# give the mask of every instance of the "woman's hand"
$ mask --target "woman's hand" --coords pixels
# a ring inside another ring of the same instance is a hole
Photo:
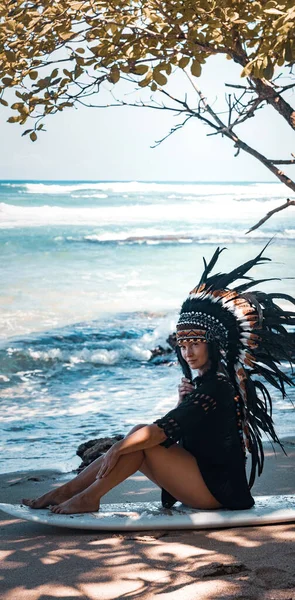
[[[180,404],[183,400],[184,396],[190,393],[194,390],[194,386],[190,381],[190,380],[184,377],[183,377],[179,386],[178,385],[179,399],[178,404]]]
[[[113,469],[116,465],[118,461],[120,456],[118,446],[116,442],[104,455],[103,455],[98,472],[95,479],[99,479],[107,476]]]

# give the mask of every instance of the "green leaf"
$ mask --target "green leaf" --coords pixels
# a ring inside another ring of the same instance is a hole
[[[28,73],[30,74],[29,75],[30,79],[35,80],[38,78],[38,71],[32,71]]]
[[[149,67],[148,66],[143,64],[138,64],[140,65],[136,65],[133,70],[134,73],[140,75],[144,75],[149,69]]]
[[[285,60],[289,62],[293,61],[293,46],[290,40],[288,39],[286,44],[285,53]]]
[[[22,137],[26,135],[31,132],[32,132],[32,129],[28,129],[26,130],[22,133]]]
[[[183,69],[189,64],[190,60],[190,58],[185,56],[186,57],[183,57],[179,60],[178,65],[181,69]]]
[[[110,81],[114,84],[115,84],[119,81],[120,77],[120,71],[117,65],[116,65],[112,67],[111,70],[109,77]]]
[[[198,77],[201,75],[202,67],[201,69],[201,64],[196,60],[194,60],[191,65],[191,72],[193,76]]]
[[[274,72],[274,68],[272,63],[270,59],[268,58],[267,62],[267,66],[264,68],[263,73],[264,77],[268,80],[271,80],[273,76]]]
[[[14,52],[10,50],[6,50],[8,51],[5,51],[6,59],[7,57],[8,62],[15,62],[16,60],[16,56]]]
[[[154,69],[153,74],[153,78],[156,83],[161,86],[162,86],[166,85],[167,81],[167,79],[161,72],[156,69]]]
[[[7,77],[3,77],[2,79],[2,83],[6,86],[10,86],[12,84],[13,80],[13,79]]]

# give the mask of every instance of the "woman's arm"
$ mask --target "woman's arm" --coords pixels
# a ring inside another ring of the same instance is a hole
[[[127,454],[138,451],[158,445],[167,439],[167,437],[163,430],[155,424],[144,426],[113,445],[103,457],[96,478],[97,479],[104,477],[110,473],[117,463],[121,456]]]
[[[190,380],[184,377],[183,377],[179,386],[178,387],[178,392],[179,396],[177,406],[179,406],[184,399],[187,394],[189,394],[195,390],[194,386]]]

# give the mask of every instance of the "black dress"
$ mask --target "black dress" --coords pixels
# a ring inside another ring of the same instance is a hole
[[[245,456],[241,443],[238,426],[234,387],[224,375],[207,372],[204,376],[196,378],[193,382],[196,388],[192,393],[188,394],[178,407],[170,411],[162,418],[154,422],[163,429],[167,438],[161,445],[168,447],[179,441],[183,447],[196,458],[202,476],[210,492],[224,508],[233,509],[247,509],[252,507],[254,502],[247,483],[245,467]],[[162,490],[162,502],[164,506],[171,506],[177,501],[166,490]]]

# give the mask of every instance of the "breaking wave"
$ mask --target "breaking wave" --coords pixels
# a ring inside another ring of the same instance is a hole
[[[166,204],[136,204],[131,207],[127,204],[117,206],[83,207],[65,207],[45,205],[41,206],[19,206],[0,202],[0,228],[56,226],[63,225],[107,227],[116,226],[122,228],[139,224],[146,226],[157,223],[170,225],[169,235],[175,233],[175,227],[180,231],[181,225],[187,233],[187,227],[194,229],[211,221],[213,212],[215,221],[220,221],[221,228],[225,221],[225,216],[230,214],[230,221],[242,225],[264,216],[267,212],[277,207],[277,200],[271,199],[262,203],[256,200],[250,200],[244,203],[235,200],[231,198],[224,202],[213,203],[197,201],[187,201],[184,208],[184,203]]]
[[[183,195],[190,196],[199,196],[203,197],[212,196],[236,195],[241,198],[250,198],[265,199],[269,197],[281,197],[283,194],[283,185],[277,182],[271,183],[263,182],[259,183],[255,182],[218,182],[214,183],[182,182],[159,182],[125,181],[77,182],[66,182],[0,182],[0,187],[16,189],[22,193],[44,195],[61,195],[77,193],[94,192],[102,192],[112,194],[170,194],[169,198],[176,198]]]

